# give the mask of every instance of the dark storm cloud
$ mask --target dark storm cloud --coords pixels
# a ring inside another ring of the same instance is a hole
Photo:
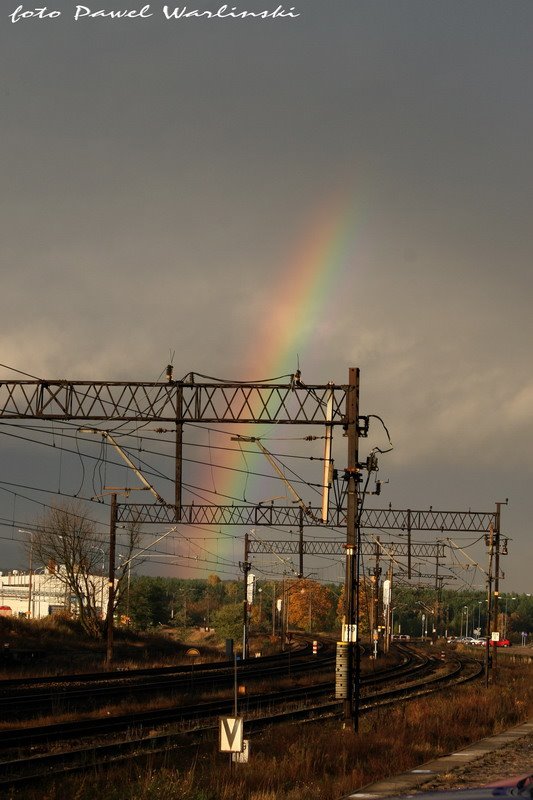
[[[418,491],[430,491],[430,472],[450,503],[454,486],[470,485],[483,506],[511,492],[516,464],[523,475],[531,471],[531,253],[533,112],[530,100],[533,58],[530,46],[533,12],[530,2],[495,0],[301,1],[298,20],[165,20],[153,2],[154,17],[144,20],[72,19],[74,3],[64,1],[49,5],[62,11],[61,19],[8,21],[16,1],[1,16],[3,161],[2,165],[3,361],[38,375],[105,378],[157,378],[171,348],[179,352],[178,372],[237,373],[261,318],[284,292],[288,260],[324,198],[340,187],[352,198],[360,217],[346,264],[331,291],[337,305],[321,345],[301,357],[316,381],[344,380],[347,364],[362,366],[366,401],[385,413],[396,431],[396,486],[414,492],[412,469],[421,468]],[[524,552],[529,507],[522,493],[514,501],[513,522]],[[489,487],[470,475],[486,474],[487,463],[498,463],[498,482]],[[240,5],[253,11],[270,5],[254,0]],[[402,481],[401,467],[410,464],[409,481]],[[114,1],[93,8],[126,7]]]

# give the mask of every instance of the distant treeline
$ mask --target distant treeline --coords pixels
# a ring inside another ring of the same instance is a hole
[[[119,610],[136,627],[143,629],[161,625],[174,625],[178,627],[227,627],[231,619],[240,624],[244,599],[243,580],[223,580],[212,574],[206,579],[187,579],[140,576],[131,576],[130,588],[123,590]],[[485,636],[487,622],[487,596],[485,591],[465,590],[445,590],[439,593],[427,587],[393,586],[391,615],[394,632],[419,636],[424,633],[428,635]],[[251,625],[259,632],[275,631],[280,624],[284,602],[288,613],[288,622],[291,627],[334,633],[341,629],[344,586],[332,583],[323,584],[307,579],[257,580],[250,610]],[[520,641],[522,632],[533,636],[533,598],[525,594],[500,593],[498,621],[490,626],[515,642]],[[369,610],[372,605],[372,584],[364,580],[360,592],[361,629],[364,636],[369,632]],[[381,596],[378,611],[378,625],[384,621]]]

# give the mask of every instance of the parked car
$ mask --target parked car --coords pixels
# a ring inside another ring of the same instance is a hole
[[[495,645],[498,647],[509,647],[511,646],[511,642],[507,639],[499,639],[501,640],[494,641],[490,641],[489,644],[491,645]],[[479,640],[485,644],[486,644],[486,639],[482,640]]]

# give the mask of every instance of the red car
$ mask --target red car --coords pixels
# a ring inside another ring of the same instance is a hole
[[[510,647],[511,645],[510,641],[507,639],[499,639],[501,640],[494,641],[490,641],[489,643],[492,647],[492,645],[496,645],[498,647]],[[486,640],[484,641],[485,645],[486,645]]]

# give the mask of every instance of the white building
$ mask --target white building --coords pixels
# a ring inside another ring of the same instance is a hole
[[[68,610],[75,614],[77,606],[77,598],[73,597],[61,577],[61,564],[53,571],[46,569],[42,571],[29,573],[15,570],[5,573],[0,573],[0,614],[4,615],[23,616],[38,619],[44,617],[61,610]],[[108,598],[108,580],[106,576],[90,575],[88,581],[95,598],[96,607],[100,609],[102,616],[106,614]]]

